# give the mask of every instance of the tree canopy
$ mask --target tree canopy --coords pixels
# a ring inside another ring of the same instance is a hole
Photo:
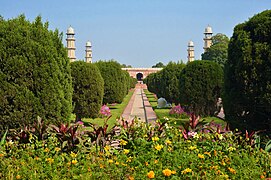
[[[161,62],[159,62],[157,63],[156,64],[151,67],[153,68],[161,68],[166,66]]]
[[[225,116],[227,120],[233,128],[238,127],[239,129],[246,130],[268,129],[270,132],[271,126],[271,68],[271,10],[268,10],[256,15],[246,22],[238,25],[234,28],[234,32],[229,44],[229,58],[225,66],[225,91],[223,100],[223,104],[225,111]]]
[[[72,108],[72,84],[69,60],[66,49],[62,43],[62,35],[56,30],[54,31],[48,30],[49,22],[43,23],[39,15],[32,23],[25,19],[24,14],[16,18],[8,20],[0,19],[0,83],[1,88],[0,95],[0,120],[2,125],[14,128],[30,123],[34,122],[38,116],[47,121],[56,122],[65,121],[70,116]]]
[[[73,112],[76,114],[77,120],[77,121],[82,120],[80,119],[84,117],[87,118],[94,118],[98,116],[102,103],[104,91],[104,81],[99,70],[96,66],[95,64],[88,63],[81,61],[78,61],[71,63],[71,69],[73,84],[74,93],[73,94],[73,102],[74,108]]]
[[[223,71],[221,67],[217,63],[210,61],[198,60],[200,61],[195,61],[188,63],[181,73],[180,82],[180,101],[182,105],[188,106],[190,111],[196,114],[206,116],[213,115],[216,110],[216,103],[219,97],[221,97],[221,93],[223,82]]]
[[[202,55],[202,60],[208,60],[213,61],[219,64],[223,67],[226,62],[228,58],[228,47],[229,39],[226,35],[219,33],[212,37],[212,44],[210,48],[205,52]]]

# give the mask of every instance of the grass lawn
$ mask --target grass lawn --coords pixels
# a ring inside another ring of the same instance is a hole
[[[108,105],[110,109],[112,117],[108,120],[109,129],[110,129],[115,125],[116,121],[116,119],[120,117],[122,114],[124,110],[132,96],[134,91],[134,89],[132,90],[130,90],[128,94],[125,97],[122,103],[120,104],[112,104]],[[82,118],[83,122],[88,122],[99,125],[103,125],[106,118],[94,118],[96,119],[88,118]]]
[[[184,119],[178,118],[170,115],[169,112],[171,108],[157,108],[157,100],[154,94],[148,91],[149,90],[144,90],[145,93],[156,114],[158,119],[163,121],[165,117],[169,118],[170,122],[174,123],[175,121],[178,126],[184,122],[189,120],[188,118]],[[213,119],[215,123],[218,123],[223,125],[227,124],[224,121],[216,117],[202,117],[201,120],[204,120],[206,122],[211,122]]]

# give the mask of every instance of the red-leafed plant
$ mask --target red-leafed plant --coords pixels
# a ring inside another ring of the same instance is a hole
[[[80,125],[81,124],[72,124],[66,123],[68,124],[61,124],[58,126],[52,125],[50,126],[53,133],[55,133],[55,134],[59,141],[61,145],[63,151],[69,151],[75,149],[78,144],[80,143],[82,132],[78,129]]]

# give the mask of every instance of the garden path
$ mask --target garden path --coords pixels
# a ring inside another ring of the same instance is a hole
[[[129,102],[122,115],[123,119],[127,121],[131,121],[136,117],[142,122],[151,123],[155,122],[156,118],[157,119],[156,115],[151,106],[143,90],[147,88],[146,85],[138,83],[135,88],[135,90]]]

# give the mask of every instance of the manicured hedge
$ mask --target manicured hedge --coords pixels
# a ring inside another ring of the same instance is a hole
[[[32,123],[36,120],[38,116],[47,121],[54,122],[58,122],[67,120],[71,113],[72,107],[72,85],[69,60],[67,56],[67,52],[62,43],[62,35],[57,30],[53,31],[48,29],[48,22],[43,23],[39,15],[34,22],[30,22],[24,18],[26,17],[22,15],[16,18],[8,20],[0,19],[0,84],[1,88],[0,95],[0,131],[6,128],[17,128],[26,124]]]
[[[190,111],[203,116],[208,115],[213,115],[216,110],[216,103],[218,98],[221,97],[221,93],[223,78],[223,71],[220,65],[214,62],[200,60],[202,61],[194,61],[190,63],[182,70],[180,80],[180,101],[182,105],[186,105],[189,107]]]
[[[104,93],[103,104],[112,103],[121,103],[123,99],[127,93],[128,85],[127,79],[125,73],[121,68],[121,65],[115,61],[111,60],[112,61],[99,61],[95,63],[99,69],[104,80]]]
[[[271,127],[271,50],[271,10],[267,10],[254,16],[246,22],[238,25],[234,28],[234,32],[229,45],[228,60],[225,66],[225,91],[223,100],[226,118],[233,128],[237,127],[244,130],[247,129],[249,130],[266,129],[270,131]]]
[[[94,64],[88,63],[82,61],[79,61],[71,63],[71,71],[73,83],[74,92],[73,95],[73,101],[74,109],[73,111],[76,115],[76,119],[77,121],[82,120],[80,119],[84,117],[87,118],[93,118],[97,117],[102,104],[104,89],[104,82],[100,72],[98,68]]]

